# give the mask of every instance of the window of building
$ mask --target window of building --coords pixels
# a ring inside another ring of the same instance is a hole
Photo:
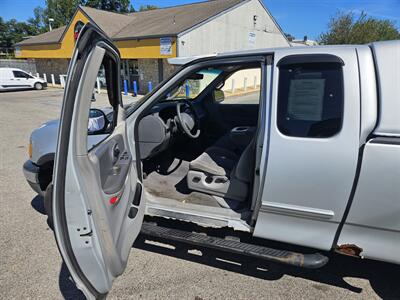
[[[299,63],[301,64],[284,65],[280,67],[279,74],[277,124],[280,131],[285,135],[297,137],[306,137],[323,138],[330,137],[338,133],[341,128],[343,117],[343,98],[344,98],[342,69],[341,65],[337,63]]]

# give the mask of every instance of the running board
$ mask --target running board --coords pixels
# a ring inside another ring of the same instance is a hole
[[[159,226],[152,223],[143,222],[141,233],[148,236],[176,241],[189,244],[233,253],[257,258],[279,263],[300,267],[314,269],[322,267],[330,260],[325,256],[319,253],[309,254],[305,254],[289,251],[270,248],[262,246],[224,239],[216,237],[213,237],[198,233],[195,233]]]

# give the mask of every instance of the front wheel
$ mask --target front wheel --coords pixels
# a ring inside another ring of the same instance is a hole
[[[39,82],[38,82],[34,84],[34,88],[37,90],[42,90],[43,88],[43,84]]]

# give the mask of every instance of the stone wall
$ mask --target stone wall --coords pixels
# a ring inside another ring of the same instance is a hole
[[[158,74],[158,60],[156,59],[139,59],[138,61],[139,79],[139,93],[142,94],[146,94],[148,91],[148,82],[151,81],[153,86],[153,88],[157,85],[159,81]]]
[[[37,71],[36,64],[34,59],[0,59],[0,67],[18,68],[19,69],[23,70],[36,76]]]
[[[163,77],[164,77],[163,80],[164,80],[170,77],[177,69],[177,67],[173,65],[169,64],[167,59],[163,59],[163,72],[164,70]]]
[[[144,94],[148,93],[148,82],[151,81],[153,88],[157,86],[162,80],[168,78],[175,70],[175,66],[170,65],[166,59],[160,60],[162,64],[162,69],[163,71],[162,78],[160,78],[159,73],[159,59],[138,59],[139,78],[139,93]]]
[[[58,75],[66,75],[68,70],[69,60],[67,59],[36,59],[35,58],[37,71],[40,75],[42,78],[44,73],[47,75],[47,80],[50,84],[51,82],[51,74],[54,74],[56,83],[60,84],[60,76]]]

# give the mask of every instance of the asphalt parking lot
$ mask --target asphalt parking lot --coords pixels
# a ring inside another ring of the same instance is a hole
[[[109,295],[109,299],[301,299],[318,299],[322,298],[337,299],[400,299],[400,267],[395,265],[334,255],[326,267],[318,270],[305,270],[236,257],[223,253],[202,249],[198,251],[188,251],[180,245],[173,247],[167,247],[161,244],[147,242],[142,239],[133,246],[126,272],[115,281],[113,289]],[[49,89],[45,91],[25,91],[0,93],[0,288],[0,299],[79,299],[83,297],[70,281],[67,269],[63,264],[57,249],[53,234],[46,224],[42,199],[33,192],[25,181],[22,171],[22,166],[27,157],[27,148],[30,132],[47,120],[59,118],[63,90]]]

